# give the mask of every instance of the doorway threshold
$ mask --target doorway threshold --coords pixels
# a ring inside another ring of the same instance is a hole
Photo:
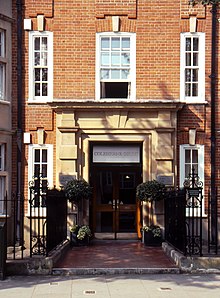
[[[94,236],[95,239],[100,240],[138,240],[138,238],[137,233],[115,233],[117,234],[113,233],[95,233]]]

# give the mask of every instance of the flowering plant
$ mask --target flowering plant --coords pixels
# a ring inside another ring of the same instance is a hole
[[[88,225],[78,226],[80,225],[74,225],[70,228],[70,232],[74,233],[74,235],[75,233],[78,240],[83,240],[87,235],[87,237],[91,237],[92,235],[91,231]]]
[[[161,228],[157,225],[153,225],[153,224],[149,226],[144,226],[142,227],[142,231],[149,232],[151,231],[153,235],[153,237],[161,237],[162,235]]]

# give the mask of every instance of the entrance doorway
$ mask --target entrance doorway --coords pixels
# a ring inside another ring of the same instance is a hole
[[[110,165],[93,165],[92,170],[91,180],[94,191],[94,195],[92,207],[92,224],[95,235],[97,238],[106,239],[126,239],[137,238],[137,229],[138,211],[136,199],[136,187],[141,181],[141,169],[140,165],[122,165],[112,164]]]

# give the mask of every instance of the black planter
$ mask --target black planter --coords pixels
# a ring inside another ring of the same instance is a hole
[[[144,231],[143,234],[144,240],[144,244],[147,246],[161,246],[162,242],[162,237],[160,236],[161,237],[156,236],[155,238],[152,231]]]
[[[70,242],[71,246],[85,246],[89,245],[89,237],[87,236],[83,239],[82,240],[78,239],[76,234],[71,232],[70,235]]]

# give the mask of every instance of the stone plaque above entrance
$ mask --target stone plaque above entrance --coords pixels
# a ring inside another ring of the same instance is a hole
[[[140,146],[136,145],[124,146],[116,145],[118,146],[112,146],[94,145],[93,148],[93,157],[92,161],[95,163],[140,163]]]

